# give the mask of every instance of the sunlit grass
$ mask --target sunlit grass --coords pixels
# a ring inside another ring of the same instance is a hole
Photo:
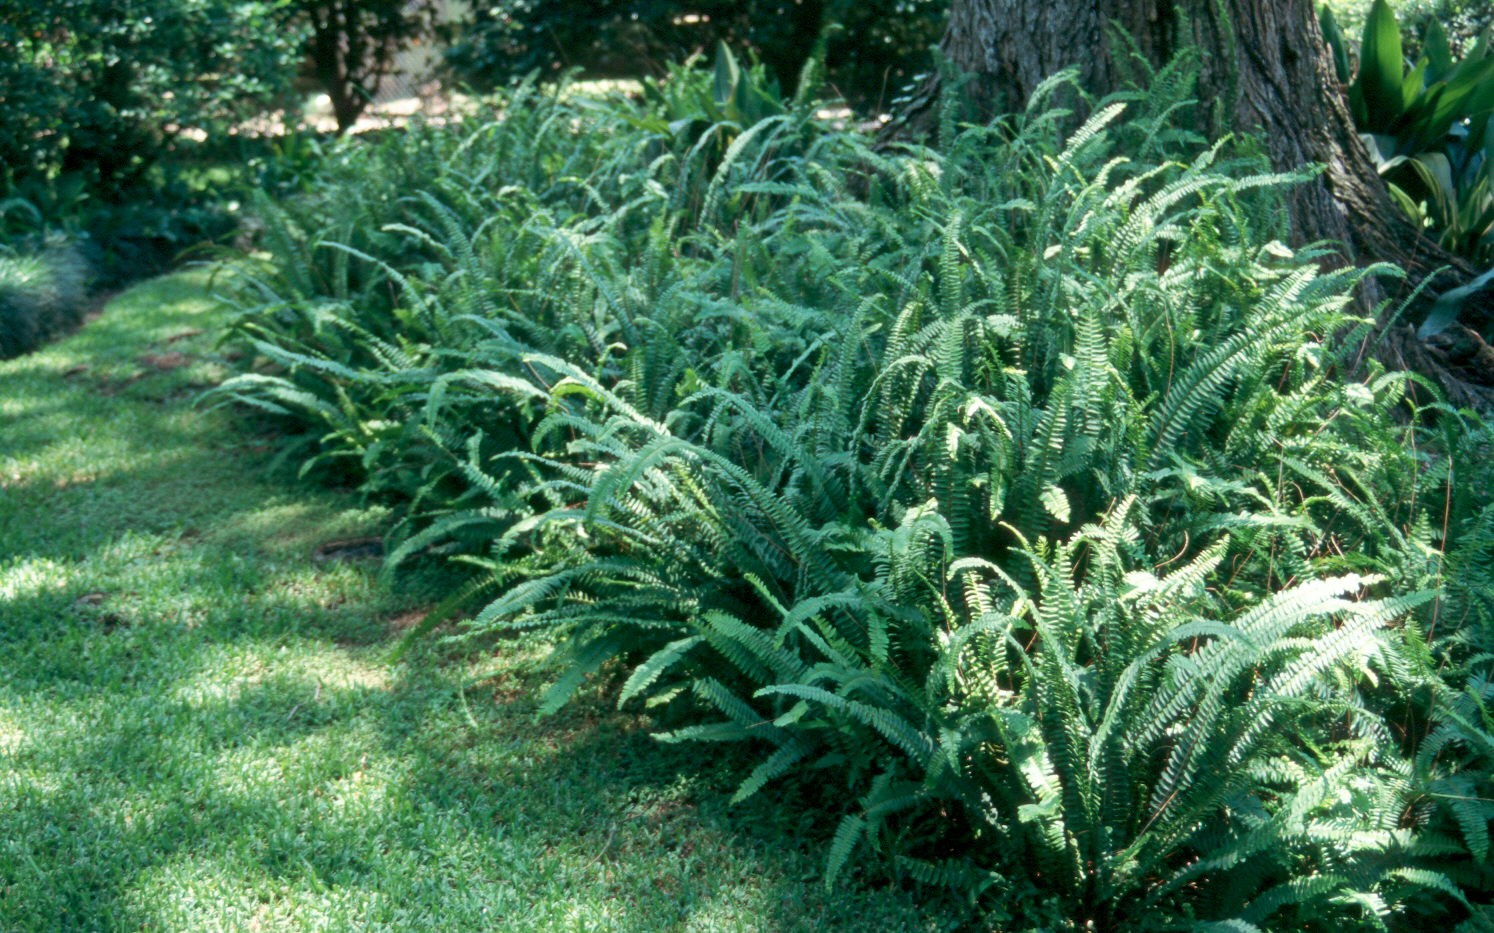
[[[489,680],[471,682],[477,663],[418,653],[396,666],[388,662],[396,621],[437,600],[448,582],[431,569],[383,590],[369,561],[316,563],[311,557],[321,543],[380,531],[389,515],[335,492],[312,493],[267,475],[268,450],[226,414],[193,407],[197,391],[222,373],[212,339],[221,313],[205,295],[206,276],[195,272],[147,284],[117,299],[105,315],[69,340],[0,366],[0,929],[305,930],[374,929],[637,930],[926,929],[949,923],[895,891],[827,893],[819,882],[825,827],[793,806],[731,810],[725,804],[741,768],[654,743],[596,692],[555,718],[535,720],[533,693],[544,681],[544,644],[514,641]]]

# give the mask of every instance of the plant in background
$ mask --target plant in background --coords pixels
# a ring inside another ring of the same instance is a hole
[[[1447,33],[1452,50],[1457,56],[1467,53],[1494,23],[1494,8],[1480,0],[1395,0],[1395,12],[1402,24],[1408,53],[1415,56],[1420,54],[1422,39],[1435,22]],[[1371,9],[1372,0],[1324,0],[1322,7],[1351,35],[1362,31]]]
[[[75,247],[60,236],[45,238],[40,248],[0,252],[0,359],[6,359],[32,351],[45,342],[81,322],[85,310],[89,282],[86,264]]]
[[[226,142],[230,128],[279,102],[288,89],[299,50],[296,32],[282,28],[282,1],[190,3],[166,0],[124,5],[86,0],[63,4],[9,4],[0,25],[0,100],[5,101],[8,119],[0,134],[0,187],[15,188],[34,178],[50,184],[76,176],[91,196],[118,203],[142,185],[154,184],[160,162]]]
[[[1409,68],[1404,57],[1400,25],[1386,0],[1375,0],[1366,20],[1358,54],[1358,70],[1351,69],[1349,48],[1328,7],[1323,8],[1322,24],[1341,78],[1348,88],[1350,110],[1398,204],[1413,219],[1428,227],[1445,248],[1481,265],[1494,264],[1494,66],[1494,50],[1486,39],[1455,60],[1446,31],[1435,18],[1429,22],[1419,58]]]
[[[0,19],[0,97],[7,117],[0,129],[0,197],[20,197],[38,208],[48,225],[76,236],[102,282],[119,282],[161,269],[184,248],[225,233],[235,222],[225,196],[248,141],[236,131],[245,122],[284,102],[301,52],[300,33],[285,22],[286,0],[256,0],[252,2],[157,0],[124,4],[91,0],[63,3],[7,3]]]
[[[705,130],[716,125],[733,124],[741,130],[786,112],[782,92],[776,81],[768,77],[759,63],[743,69],[728,46],[720,42],[716,48],[714,61],[708,77],[696,68],[698,56],[670,66],[668,77],[658,80],[646,79],[642,82],[643,94],[650,107],[647,119],[640,121],[640,126],[657,133],[683,133],[692,140],[698,140]]]
[[[535,70],[552,75],[575,68],[592,77],[632,77],[667,74],[669,63],[680,61],[722,42],[755,53],[781,88],[795,87],[820,37],[832,23],[844,28],[830,37],[826,52],[826,78],[837,91],[858,105],[882,106],[930,65],[929,49],[939,43],[946,6],[937,0],[801,0],[753,0],[745,3],[726,0],[613,0],[579,5],[558,0],[489,0],[471,4],[471,15],[454,30],[448,63],[458,79],[480,88],[497,88]]]
[[[792,100],[785,99],[777,83],[757,61],[743,69],[728,46],[719,43],[710,70],[698,68],[699,55],[669,67],[668,77],[658,80],[646,78],[641,83],[646,107],[629,121],[638,128],[663,138],[672,138],[674,145],[699,167],[685,173],[699,182],[691,195],[697,202],[704,194],[704,188],[746,132],[780,137],[792,126],[804,127],[805,106],[812,105],[818,88],[815,68],[818,60],[813,60]]]
[[[330,95],[340,126],[349,127],[362,110],[378,77],[388,70],[395,52],[430,28],[430,4],[363,0],[145,0],[128,4],[79,0],[63,4],[8,3],[0,20],[0,97],[8,118],[0,129],[0,197],[20,197],[38,207],[51,225],[78,236],[103,283],[123,281],[161,269],[190,247],[226,236],[237,224],[236,205],[254,174],[265,175],[266,151],[306,153],[307,146],[259,136],[252,124],[289,105],[303,59]]]

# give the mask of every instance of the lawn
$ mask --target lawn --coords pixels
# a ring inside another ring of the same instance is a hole
[[[513,640],[496,658],[466,658],[436,643],[393,662],[398,635],[453,583],[433,567],[381,587],[374,559],[317,560],[327,543],[379,534],[389,515],[346,494],[292,485],[270,469],[269,445],[229,413],[195,404],[201,391],[224,374],[214,337],[226,313],[211,300],[204,271],[149,282],[122,295],[76,336],[0,367],[0,930],[104,929],[911,930],[948,927],[949,918],[895,890],[825,889],[820,882],[827,818],[804,817],[802,801],[726,805],[743,768],[648,739],[639,720],[616,712],[600,687],[555,717],[536,719],[534,695],[545,680],[545,643]]]

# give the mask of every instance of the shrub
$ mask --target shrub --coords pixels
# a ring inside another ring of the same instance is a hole
[[[48,339],[80,323],[86,306],[88,280],[87,267],[76,247],[55,238],[39,251],[17,255],[0,255],[0,359],[6,359],[32,351]]]
[[[495,88],[535,70],[553,74],[577,67],[590,76],[631,78],[664,73],[668,63],[725,42],[758,56],[781,87],[794,88],[819,36],[833,23],[842,27],[829,38],[827,76],[838,91],[857,103],[885,106],[915,75],[931,67],[930,51],[942,34],[945,5],[934,0],[878,0],[874,2],[755,0],[749,2],[654,0],[611,0],[582,4],[557,0],[497,0],[472,4],[472,16],[456,29],[448,63],[460,79],[481,88]]]
[[[229,204],[238,163],[254,143],[236,131],[242,123],[281,102],[288,91],[300,50],[300,32],[285,27],[283,0],[249,2],[158,0],[124,3],[76,0],[65,3],[10,3],[0,21],[0,99],[7,117],[0,129],[0,198],[22,198],[37,208],[48,224],[84,241],[101,280],[110,285],[160,270],[187,247],[224,234],[237,223]]]
[[[84,0],[58,4],[12,4],[0,28],[0,93],[8,118],[0,133],[0,189],[24,188],[28,183],[73,184],[109,203],[128,199],[154,180],[160,162],[228,139],[231,126],[263,111],[288,89],[299,47],[297,34],[278,28],[277,2],[192,3],[164,0],[127,4]],[[198,130],[207,143],[193,141]]]

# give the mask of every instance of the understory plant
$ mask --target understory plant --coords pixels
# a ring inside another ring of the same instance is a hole
[[[1482,267],[1494,265],[1494,132],[1494,50],[1487,35],[1456,59],[1447,33],[1436,18],[1429,20],[1419,55],[1412,63],[1405,58],[1400,23],[1386,0],[1375,0],[1367,16],[1354,67],[1348,43],[1325,6],[1321,22],[1335,61],[1338,77],[1347,87],[1350,111],[1398,206],[1439,240],[1444,248]]]
[[[826,128],[802,97],[748,125],[727,119],[681,134],[637,102],[584,100],[524,86],[495,119],[419,130],[329,158],[327,182],[305,200],[262,207],[271,261],[240,268],[238,329],[258,361],[219,392],[303,426],[307,468],[336,465],[373,495],[398,497],[406,513],[391,560],[442,549],[472,567],[486,600],[459,636],[483,647],[515,628],[553,632],[559,673],[539,706],[554,710],[587,678],[616,673],[619,702],[651,711],[666,742],[732,742],[756,760],[739,799],[787,779],[822,787],[843,813],[826,857],[830,883],[874,850],[881,872],[967,894],[985,926],[1003,929],[1414,929],[1475,915],[1489,886],[1490,738],[1491,432],[1474,416],[1435,402],[1410,411],[1409,374],[1348,375],[1343,352],[1369,329],[1346,311],[1362,270],[1323,271],[1323,250],[1287,248],[1281,191],[1302,180],[1169,130],[1191,87],[1185,68],[1154,75],[1151,91],[1098,101],[1082,126],[1049,103],[1068,75],[1046,84],[1023,113],[983,126],[957,126],[949,104],[937,145],[877,149],[859,135]]]
[[[88,267],[75,245],[60,237],[50,237],[30,249],[25,246],[0,251],[0,359],[7,359],[33,350],[51,338],[80,323],[86,310],[89,280]]]

